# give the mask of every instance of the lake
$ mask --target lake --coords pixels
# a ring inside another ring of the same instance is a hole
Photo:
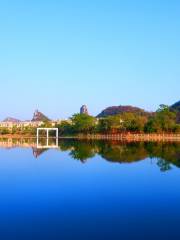
[[[129,143],[114,141],[93,141],[59,140],[58,148],[47,149],[36,146],[36,141],[29,139],[1,139],[0,146],[0,239],[34,239],[77,239],[81,240],[96,239],[180,239],[180,232],[178,228],[180,221],[180,143],[147,143],[139,142]],[[53,146],[53,139],[51,145]]]

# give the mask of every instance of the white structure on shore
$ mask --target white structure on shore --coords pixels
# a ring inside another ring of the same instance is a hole
[[[49,138],[49,131],[55,131],[56,133],[56,138],[58,138],[58,128],[37,128],[37,138],[39,138],[39,132],[42,131],[46,131],[46,137]]]
[[[56,148],[58,148],[58,136],[59,138],[58,133],[58,128],[37,128],[37,148],[40,149]],[[56,139],[55,137],[56,141],[56,144],[52,145],[53,144],[49,145],[49,136],[50,138],[49,133],[49,131],[55,131],[56,133]],[[46,144],[42,145],[39,144],[39,140],[40,136],[39,132],[41,131],[46,131]]]

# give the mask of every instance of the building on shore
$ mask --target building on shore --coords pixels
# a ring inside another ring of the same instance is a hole
[[[44,124],[46,123],[42,121],[15,121],[9,120],[7,121],[1,121],[0,124],[0,128],[5,128],[12,129],[13,127],[20,128],[30,127],[35,128],[40,127]],[[57,120],[53,120],[49,121],[49,124],[53,127],[54,127],[61,124],[62,121],[66,121],[70,122],[70,120],[66,120],[59,119]]]
[[[1,123],[0,121],[0,126],[1,128],[5,128],[12,129],[14,127],[18,128],[33,127],[39,127],[43,125],[43,122],[41,121],[35,121],[37,122],[29,121],[20,121],[16,122],[12,121],[2,121]]]
[[[6,128],[12,130],[14,128],[18,128],[20,129],[28,127],[36,128],[40,127],[44,124],[48,123],[49,124],[53,127],[54,127],[61,124],[62,121],[68,121],[70,120],[61,119],[55,120],[51,120],[42,113],[37,110],[34,113],[32,120],[30,120],[22,121],[15,118],[9,117],[0,122],[0,128]]]

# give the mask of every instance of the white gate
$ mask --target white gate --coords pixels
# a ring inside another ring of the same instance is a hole
[[[58,128],[37,128],[37,148],[41,149],[54,148],[58,148],[58,141],[59,137],[58,132]],[[50,139],[49,135],[49,131],[54,131],[56,132],[56,136],[55,141],[56,139],[56,144],[52,145],[49,145],[49,137]],[[39,132],[41,131],[46,131],[46,144],[44,145],[40,145],[39,142],[40,135]]]

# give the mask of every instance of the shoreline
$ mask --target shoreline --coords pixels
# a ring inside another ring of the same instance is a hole
[[[59,136],[59,139],[68,139],[87,140],[103,140],[130,141],[180,141],[180,134],[137,134],[129,133],[127,134],[89,134],[85,135],[67,136]],[[0,135],[0,139],[37,139],[37,136],[29,135],[21,135],[13,134],[15,135],[9,134],[5,135]],[[51,139],[55,139],[57,137],[50,137]],[[47,138],[42,136],[41,139]]]
[[[96,140],[102,140],[127,141],[164,141],[180,141],[180,134],[135,134],[131,133],[127,134],[107,134],[101,135],[103,134],[97,135],[78,136],[78,139]]]

